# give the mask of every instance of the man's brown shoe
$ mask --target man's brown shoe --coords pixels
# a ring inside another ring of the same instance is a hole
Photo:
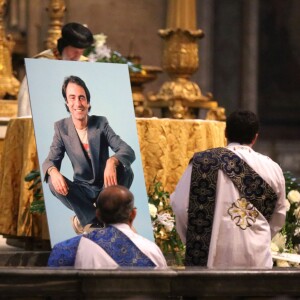
[[[76,234],[83,234],[84,231],[82,226],[79,221],[76,215],[72,217],[71,216],[71,220],[72,226]]]

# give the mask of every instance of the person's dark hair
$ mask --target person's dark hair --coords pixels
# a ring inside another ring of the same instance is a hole
[[[249,144],[252,142],[259,130],[259,122],[257,116],[253,112],[245,110],[237,110],[229,115],[226,120],[226,127],[225,134],[229,142],[234,142],[242,144]]]
[[[78,23],[69,23],[65,24],[62,28],[61,34],[62,34],[61,38],[58,39],[57,44],[57,50],[58,50],[61,55],[62,53],[64,48],[68,46],[72,46],[76,48],[83,49],[84,49],[92,45],[94,41],[93,35],[89,29],[83,25]]]
[[[72,75],[73,76],[66,77],[64,80],[62,87],[62,94],[65,101],[65,106],[68,112],[70,112],[68,107],[66,103],[67,103],[67,101],[66,90],[69,83],[73,83],[78,85],[82,87],[85,90],[87,101],[90,104],[90,93],[84,81],[80,78]],[[91,108],[91,106],[90,105],[88,110],[89,112]]]
[[[117,185],[115,186],[111,186],[106,188],[101,191],[97,199],[96,206],[100,213],[100,220],[106,224],[127,223],[130,219],[131,213],[134,207],[134,196],[126,187]]]

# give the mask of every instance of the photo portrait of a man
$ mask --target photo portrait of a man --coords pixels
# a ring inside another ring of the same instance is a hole
[[[65,78],[62,87],[62,95],[65,101],[65,106],[70,115],[70,117],[57,121],[54,126],[54,135],[49,153],[42,166],[44,177],[53,195],[61,201],[65,206],[73,211],[75,215],[71,218],[72,226],[77,234],[83,233],[85,225],[94,226],[99,226],[95,213],[96,209],[95,204],[96,199],[102,188],[118,184],[130,188],[133,180],[133,173],[131,165],[135,159],[135,155],[134,150],[119,137],[110,126],[107,118],[103,116],[89,115],[91,107],[91,96],[88,87],[82,79],[76,76],[72,75]],[[66,153],[71,161],[73,169],[73,181],[67,178],[60,172],[61,164]],[[114,151],[114,155],[109,156],[109,147]]]
[[[35,59],[26,59],[26,70],[28,81],[32,114],[45,203],[51,243],[52,245],[81,233],[87,228],[101,226],[96,216],[95,202],[102,189],[109,186],[120,185],[130,189],[136,200],[135,205],[139,212],[134,222],[134,226],[138,232],[153,241],[153,235],[148,207],[148,201],[136,125],[128,67],[126,64],[95,63],[84,62],[39,60]],[[40,76],[47,69],[47,78]]]

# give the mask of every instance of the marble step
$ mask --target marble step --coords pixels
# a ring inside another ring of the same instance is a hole
[[[14,267],[20,266],[21,267],[40,267],[47,266],[48,256],[49,258],[50,251],[20,251],[22,250],[14,251],[3,251],[3,249],[0,253],[0,267],[6,266],[7,267],[13,266]]]

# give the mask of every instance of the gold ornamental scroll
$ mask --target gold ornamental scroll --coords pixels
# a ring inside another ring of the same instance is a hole
[[[6,8],[7,2],[6,0],[0,0],[0,99],[4,99],[6,97],[15,99],[17,96],[20,84],[13,74],[12,63],[12,51],[15,43],[12,39],[11,35],[6,35],[4,25],[4,16]]]
[[[51,49],[57,46],[57,41],[61,36],[61,30],[63,25],[63,21],[66,9],[66,5],[64,0],[50,0],[48,6],[46,10],[47,10],[50,22],[48,32],[48,36],[45,42],[45,48],[47,49]]]
[[[141,119],[137,118],[136,120],[144,173],[146,186],[148,190],[154,179],[161,182],[163,186],[169,193],[173,192],[177,184],[194,153],[200,151],[215,147],[221,147],[226,145],[225,130],[225,122],[198,120],[187,120],[165,119],[145,118]]]
[[[18,116],[17,115],[17,100],[0,100],[0,163],[1,163],[3,144],[4,146],[4,140],[6,132],[8,121],[9,123],[10,118]]]
[[[25,176],[32,170],[39,168],[37,159],[36,146],[33,127],[33,123],[31,118],[14,118],[9,121],[3,149],[3,154],[0,167],[1,171],[0,176],[0,234],[24,237],[34,237],[38,239],[49,239],[49,234],[45,216],[35,215],[31,214],[29,210],[33,197],[33,191],[28,189],[31,184],[24,181]]]

